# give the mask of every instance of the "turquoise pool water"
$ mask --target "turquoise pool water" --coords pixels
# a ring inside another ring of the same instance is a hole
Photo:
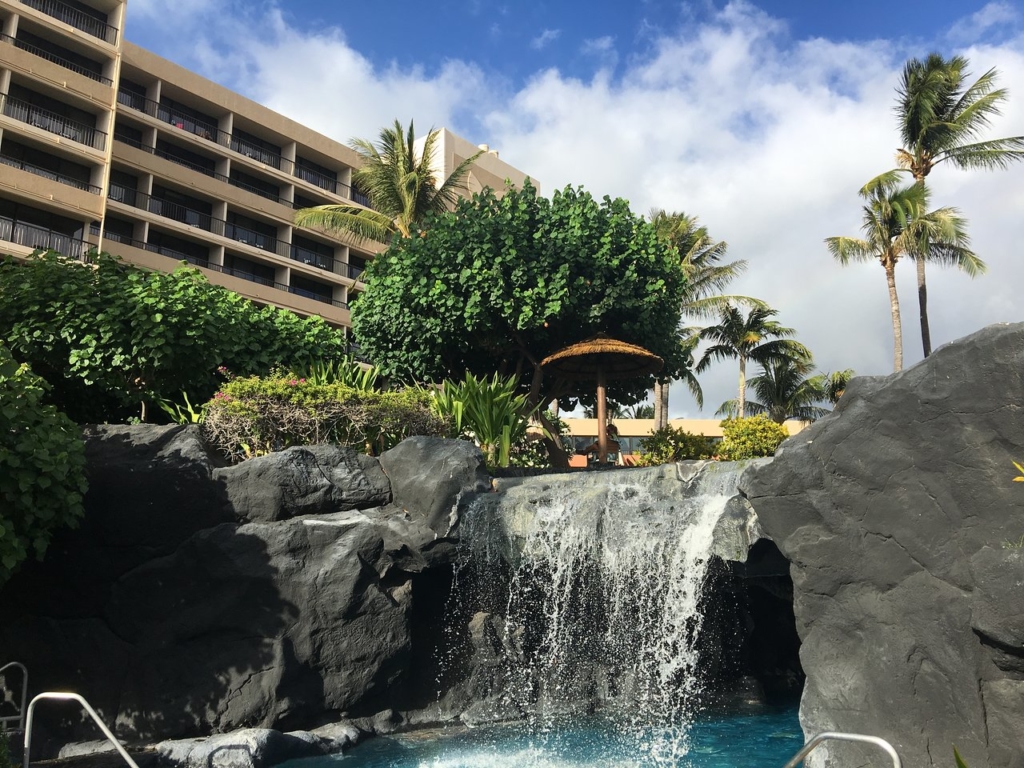
[[[795,706],[775,709],[752,715],[717,715],[704,717],[694,724],[687,737],[687,754],[676,757],[678,741],[668,734],[654,732],[625,733],[609,721],[596,720],[559,724],[540,730],[521,724],[477,728],[453,733],[435,732],[371,739],[345,755],[292,762],[290,768],[582,768],[586,767],[729,768],[780,768],[803,744]]]

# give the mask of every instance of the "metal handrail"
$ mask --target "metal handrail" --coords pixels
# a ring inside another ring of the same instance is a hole
[[[80,694],[68,692],[45,692],[34,697],[28,707],[27,718],[24,737],[23,768],[29,768],[34,709],[39,700],[51,700],[76,701],[90,715],[105,737],[116,749],[131,768],[139,768],[135,762],[103,722],[91,705]]]
[[[826,741],[843,741],[869,744],[878,747],[887,753],[891,760],[893,768],[902,768],[901,760],[897,752],[889,742],[879,737],[859,734],[838,732],[822,732],[811,738],[804,746],[783,768],[795,768],[815,749]]]
[[[19,662],[10,662],[0,667],[0,674],[10,668],[17,668],[21,670],[22,674],[22,684],[21,703],[17,717],[8,716],[4,717],[0,717],[0,725],[3,725],[3,730],[6,730],[6,723],[17,720],[18,724],[18,730],[23,730],[25,726],[28,680],[29,673],[27,667],[23,664]]]
[[[117,42],[117,29],[111,25],[101,20],[88,15],[58,0],[21,0],[22,3],[67,24],[113,45]]]
[[[64,174],[47,169],[0,153],[0,163],[39,176],[98,195],[101,191],[100,187]]]
[[[75,121],[26,101],[0,93],[3,114],[14,119],[102,151],[105,147],[106,133],[88,125]]]

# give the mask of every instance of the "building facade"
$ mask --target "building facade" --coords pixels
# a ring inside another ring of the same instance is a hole
[[[352,149],[122,39],[127,4],[121,0],[0,0],[0,252],[24,256],[39,248],[52,248],[72,258],[83,258],[90,249],[105,250],[141,267],[169,272],[184,260],[202,269],[212,281],[260,303],[322,317],[340,328],[349,326],[349,303],[364,286],[360,278],[367,262],[384,247],[365,241],[293,226],[294,210],[327,203],[370,204],[351,181],[360,158]],[[501,189],[506,178],[520,185],[526,175],[489,153],[479,159],[469,189],[485,183]],[[445,130],[445,156],[472,144]]]

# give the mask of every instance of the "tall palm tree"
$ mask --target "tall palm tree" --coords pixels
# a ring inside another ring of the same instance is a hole
[[[748,263],[744,260],[721,264],[728,247],[726,241],[714,241],[710,236],[706,226],[700,225],[697,217],[678,212],[668,213],[662,209],[650,210],[649,218],[660,238],[673,246],[679,253],[687,280],[686,294],[681,309],[682,316],[694,319],[709,319],[717,315],[728,305],[764,306],[759,300],[748,297],[721,294],[730,282],[745,271]],[[668,420],[669,383],[656,382],[654,390],[655,429],[666,427]],[[698,343],[697,328],[681,328],[678,333],[680,343],[692,355]],[[703,391],[689,366],[684,381],[699,406],[703,408]]]
[[[704,328],[698,334],[700,339],[712,342],[696,367],[697,374],[703,372],[713,361],[725,359],[737,359],[739,363],[739,389],[737,403],[737,415],[742,418],[746,415],[746,365],[748,360],[762,365],[789,359],[807,359],[811,356],[805,346],[791,339],[795,334],[794,329],[783,326],[771,318],[777,314],[776,310],[762,306],[752,308],[746,317],[739,309],[730,305],[723,310],[718,324]]]
[[[844,266],[853,261],[869,261],[877,259],[885,271],[889,293],[894,339],[894,371],[901,371],[903,363],[902,328],[899,303],[895,280],[895,266],[904,255],[913,258],[919,254],[926,260],[960,264],[965,271],[972,276],[985,270],[984,263],[968,248],[969,239],[966,233],[966,222],[953,207],[927,212],[929,197],[926,187],[916,183],[900,187],[898,171],[891,171],[874,179],[860,190],[860,196],[868,202],[863,207],[863,226],[864,238],[830,237],[825,242],[832,255]]]
[[[779,425],[789,419],[812,421],[828,413],[828,409],[817,405],[827,397],[818,378],[806,376],[814,369],[811,358],[785,358],[764,363],[761,374],[750,379],[749,384],[757,399],[746,402],[746,411],[752,415],[765,414]],[[718,411],[718,415],[734,416],[738,411],[738,401],[732,400],[722,404]]]
[[[821,399],[835,406],[844,393],[850,381],[855,375],[854,369],[845,369],[841,371],[821,373],[809,380],[822,394]]]
[[[440,213],[450,208],[457,200],[471,166],[484,152],[478,152],[465,160],[440,185],[431,167],[432,160],[440,134],[439,129],[428,132],[420,152],[415,150],[415,132],[412,120],[406,132],[397,119],[393,126],[382,129],[377,145],[365,139],[352,139],[349,144],[361,157],[363,165],[352,174],[353,185],[363,191],[370,202],[370,209],[354,204],[330,204],[297,210],[293,219],[297,226],[321,228],[334,233],[350,233],[362,238],[387,243],[396,233],[407,239],[430,213]]]
[[[991,118],[1000,114],[1000,106],[1007,98],[1007,90],[995,87],[998,72],[992,68],[968,86],[968,59],[959,55],[946,60],[939,54],[932,53],[924,61],[912,59],[906,63],[897,92],[897,112],[902,143],[896,157],[898,167],[911,174],[917,183],[923,185],[927,176],[936,165],[947,161],[958,168],[991,170],[1007,168],[1013,162],[1024,160],[1024,136],[977,141],[978,136],[989,124]],[[916,261],[922,342],[925,358],[932,352],[927,310],[927,288],[924,256],[915,256]]]

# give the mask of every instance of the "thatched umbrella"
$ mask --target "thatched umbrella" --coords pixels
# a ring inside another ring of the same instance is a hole
[[[599,334],[594,337],[562,349],[545,358],[540,364],[543,368],[568,380],[597,380],[598,461],[605,464],[608,451],[606,391],[607,381],[635,378],[658,372],[663,366],[663,359],[640,347]]]

